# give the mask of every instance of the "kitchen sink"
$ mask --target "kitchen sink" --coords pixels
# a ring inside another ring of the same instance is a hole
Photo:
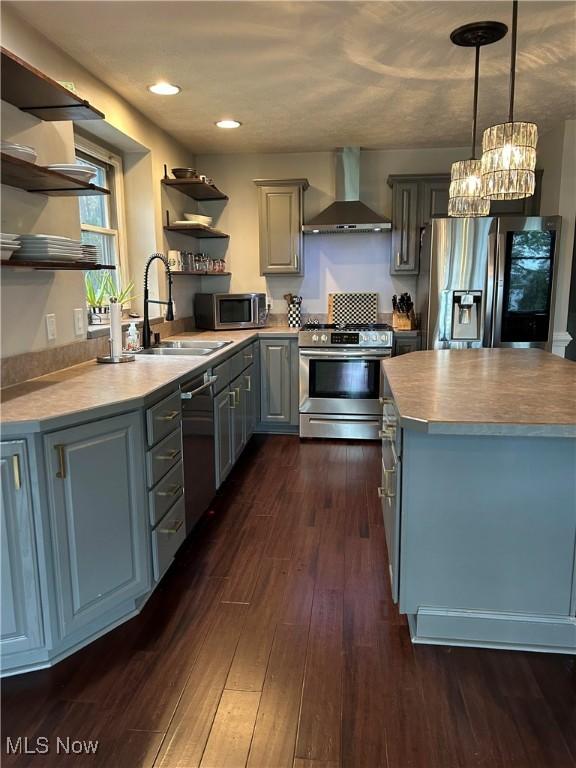
[[[142,355],[169,356],[205,356],[215,353],[216,349],[203,348],[199,347],[189,348],[178,348],[160,346],[140,350],[137,354]]]
[[[164,341],[159,345],[162,347],[180,349],[195,349],[199,348],[212,350],[212,351],[220,349],[233,342],[230,341],[212,341],[190,340],[175,340],[171,341]]]

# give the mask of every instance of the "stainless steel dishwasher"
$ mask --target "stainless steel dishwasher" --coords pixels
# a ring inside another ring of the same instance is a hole
[[[185,487],[186,529],[187,535],[209,506],[216,493],[215,466],[214,392],[212,387],[218,377],[207,372],[183,384],[181,388],[182,410],[183,459]]]

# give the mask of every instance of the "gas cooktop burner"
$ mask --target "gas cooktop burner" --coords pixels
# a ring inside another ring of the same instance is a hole
[[[364,323],[351,324],[347,323],[335,324],[327,324],[311,322],[306,322],[302,328],[303,331],[322,330],[347,331],[376,331],[380,330],[387,331],[393,331],[392,326],[384,323],[374,323],[376,324]]]

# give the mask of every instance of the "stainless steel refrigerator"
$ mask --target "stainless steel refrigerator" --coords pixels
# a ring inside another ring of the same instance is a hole
[[[436,349],[485,347],[536,347],[551,350],[552,342],[556,263],[560,238],[561,216],[545,217],[492,217],[464,219],[433,219],[423,232],[416,300],[423,337],[423,348]]]

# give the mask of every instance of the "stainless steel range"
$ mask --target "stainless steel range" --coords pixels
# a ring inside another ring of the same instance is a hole
[[[301,437],[361,439],[378,439],[381,419],[381,408],[378,400],[383,394],[383,387],[380,361],[390,357],[393,341],[393,332],[391,326],[383,324],[367,325],[338,325],[308,324],[299,332],[300,369],[299,376],[299,429]]]

